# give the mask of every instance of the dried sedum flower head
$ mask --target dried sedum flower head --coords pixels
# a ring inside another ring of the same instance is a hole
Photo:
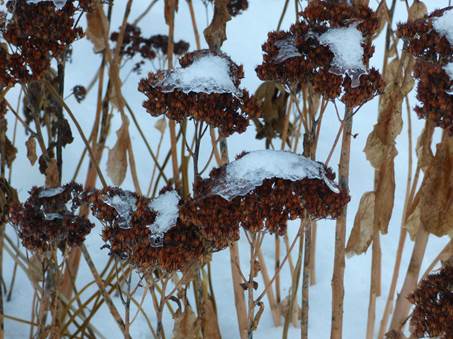
[[[449,339],[453,338],[453,266],[445,265],[439,272],[431,274],[425,279],[421,281],[414,293],[409,296],[411,303],[415,305],[410,322],[410,327],[412,334],[419,338],[432,338]]]
[[[349,108],[361,105],[383,91],[384,84],[378,71],[374,68],[368,69],[369,60],[373,54],[372,39],[379,27],[377,16],[368,7],[361,5],[352,6],[344,2],[337,3],[326,1],[315,1],[309,3],[305,10],[300,13],[300,21],[292,26],[289,31],[270,32],[267,41],[262,48],[264,53],[263,62],[256,70],[260,80],[273,80],[286,85],[291,89],[301,85],[311,84],[316,91],[329,99],[340,98]]]
[[[27,249],[41,253],[47,251],[56,246],[63,251],[67,248],[81,245],[88,234],[94,225],[87,218],[77,215],[77,211],[81,205],[82,199],[82,186],[75,183],[70,183],[63,186],[52,188],[36,187],[32,188],[30,195],[24,204],[14,206],[11,210],[10,220],[16,227],[23,244]]]
[[[139,84],[139,90],[149,98],[142,104],[152,116],[158,116],[164,114],[169,118],[180,121],[187,117],[191,117],[199,121],[203,121],[214,127],[218,127],[220,132],[224,136],[237,132],[244,132],[248,125],[250,116],[243,111],[243,105],[249,98],[248,91],[239,89],[240,81],[243,76],[242,66],[238,66],[224,53],[205,50],[200,50],[185,54],[180,60],[181,67],[168,71],[161,71],[149,74],[147,79],[142,79]]]
[[[405,48],[416,57],[424,59],[431,62],[444,64],[453,61],[453,7],[444,8],[436,10],[424,18],[398,25],[397,35],[405,41]]]
[[[436,126],[440,127],[446,130],[449,134],[453,136],[453,62],[446,65],[432,63],[419,59],[416,64],[414,70],[415,77],[419,80],[417,87],[417,97],[421,104],[416,106],[415,110],[419,117],[432,120]]]
[[[39,78],[50,66],[51,58],[62,59],[65,55],[66,50],[71,43],[82,36],[82,29],[74,27],[74,15],[77,9],[72,1],[68,1],[61,7],[56,7],[52,1],[42,1],[36,4],[23,0],[11,0],[7,2],[7,7],[10,17],[2,31],[4,40],[15,48],[15,52],[10,54],[6,49],[1,50],[0,74],[0,84],[4,86]]]
[[[230,0],[227,5],[227,8],[230,15],[234,17],[240,14],[244,11],[248,9],[248,0]],[[213,0],[207,0],[212,3],[215,1]]]
[[[291,152],[265,150],[241,154],[235,161],[216,169],[212,170],[208,179],[200,180],[195,187],[195,196],[193,200],[185,204],[182,213],[182,218],[199,226],[208,240],[215,242],[217,248],[222,248],[237,238],[230,239],[232,235],[237,237],[239,230],[239,226],[254,232],[265,230],[274,233],[283,234],[286,229],[287,221],[302,217],[306,213],[313,219],[336,217],[349,200],[347,192],[341,192],[333,181],[335,175],[322,164]]]
[[[93,213],[104,225],[102,236],[111,254],[125,260],[136,268],[145,273],[158,269],[168,272],[185,269],[193,263],[201,260],[206,250],[197,227],[182,223],[179,218],[179,207],[182,201],[176,191],[172,190],[162,192],[160,196],[153,200],[138,195],[118,188],[111,187],[95,192],[89,197]]]

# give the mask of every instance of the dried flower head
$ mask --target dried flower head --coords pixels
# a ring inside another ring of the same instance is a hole
[[[37,3],[31,3],[26,0],[9,0],[7,6],[10,17],[2,31],[4,40],[16,49],[12,54],[5,50],[1,51],[2,55],[0,66],[2,76],[0,80],[2,85],[9,84],[20,81],[26,82],[41,77],[44,72],[49,69],[51,58],[64,59],[66,50],[71,43],[82,36],[82,29],[74,26],[74,15],[77,9],[72,1],[68,1],[60,8],[50,1],[44,1]]]
[[[87,91],[85,87],[81,85],[77,85],[73,87],[72,91],[76,100],[78,103],[82,102],[85,98],[87,94]]]
[[[199,226],[207,239],[216,243],[216,247],[221,248],[236,240],[240,226],[253,232],[264,230],[274,233],[283,234],[286,229],[287,221],[303,217],[305,212],[313,219],[336,217],[349,200],[348,194],[339,190],[333,180],[335,175],[322,164],[293,153],[278,151],[256,151],[242,154],[233,162],[211,171],[209,178],[199,181],[194,189],[195,193],[193,200],[185,204],[182,213],[184,221],[189,221]]]
[[[453,267],[446,265],[438,272],[430,274],[426,279],[422,280],[414,293],[409,296],[411,303],[415,305],[410,322],[410,327],[412,334],[419,338],[432,338],[449,339],[453,338]]]
[[[63,186],[53,188],[35,187],[30,191],[30,195],[24,204],[14,206],[11,210],[10,220],[16,227],[23,244],[26,248],[33,251],[42,252],[48,251],[52,248],[57,247],[63,251],[69,247],[80,246],[94,225],[87,218],[77,215],[77,211],[82,203],[82,186],[75,183],[70,183]]]
[[[344,2],[316,1],[310,3],[300,14],[300,21],[292,26],[289,31],[270,32],[267,41],[262,48],[264,53],[263,62],[256,70],[260,79],[277,81],[285,85],[291,90],[295,90],[301,85],[311,84],[315,90],[328,99],[340,98],[349,108],[361,105],[383,91],[384,84],[378,71],[373,68],[368,69],[369,60],[373,54],[372,38],[379,27],[377,16],[368,7],[360,5],[352,6]]]
[[[453,61],[453,36],[451,32],[451,28],[453,17],[453,7],[444,8],[436,10],[424,18],[398,25],[397,35],[404,40],[406,49],[417,58],[421,58],[431,62],[444,64]],[[448,27],[450,24],[450,33],[448,33]]]
[[[238,66],[224,53],[206,50],[201,50],[184,55],[180,60],[181,68],[149,74],[147,79],[141,79],[138,89],[145,94],[148,98],[143,105],[152,116],[158,116],[163,114],[172,119],[181,121],[188,116],[200,121],[204,121],[214,127],[218,127],[222,135],[226,136],[236,132],[243,132],[247,128],[250,116],[243,111],[243,105],[249,98],[247,91],[239,89],[240,81],[243,76],[242,66]]]
[[[421,104],[414,109],[420,118],[430,119],[437,126],[445,129],[451,135],[453,135],[453,62],[446,65],[432,63],[421,60],[417,61],[414,70],[414,75],[419,81],[417,87],[417,97]]]
[[[124,259],[144,273],[159,269],[168,272],[186,269],[190,264],[201,260],[206,250],[197,228],[194,226],[182,223],[179,218],[179,208],[181,201],[178,194],[173,190],[162,192],[160,196],[153,200],[138,195],[118,188],[111,187],[97,191],[89,197],[93,213],[105,226],[102,235],[112,255]]]

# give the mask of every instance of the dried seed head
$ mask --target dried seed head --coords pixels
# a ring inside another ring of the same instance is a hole
[[[409,296],[410,302],[415,305],[410,322],[410,327],[412,334],[419,338],[433,338],[448,339],[453,338],[453,267],[446,265],[438,272],[430,274],[426,279],[422,280],[414,293]]]
[[[27,249],[38,252],[46,252],[52,248],[57,247],[63,251],[67,248],[81,245],[93,226],[87,218],[77,215],[77,211],[81,204],[82,186],[75,183],[70,183],[64,186],[53,188],[35,187],[31,190],[30,195],[24,204],[16,205],[11,210],[10,220],[16,227],[23,244]]]
[[[188,116],[200,121],[204,121],[214,127],[218,127],[221,134],[225,136],[237,132],[242,133],[247,127],[250,116],[242,110],[244,103],[249,100],[248,91],[239,89],[240,81],[243,76],[242,66],[238,66],[224,53],[205,50],[201,50],[185,54],[180,60],[181,68],[169,71],[161,71],[149,74],[147,79],[141,79],[138,90],[145,94],[148,98],[143,105],[152,116],[158,116],[163,114],[172,119],[181,121]]]
[[[372,38],[380,26],[376,14],[367,7],[360,5],[352,6],[346,3],[336,3],[328,1],[311,2],[300,14],[300,21],[292,26],[289,31],[270,32],[267,41],[262,48],[264,53],[263,63],[256,69],[259,79],[277,81],[292,89],[297,89],[302,85],[311,84],[316,91],[328,99],[340,98],[350,108],[361,105],[383,91],[384,84],[378,71],[373,68],[367,70],[369,60],[373,54]],[[344,47],[338,46],[339,42],[344,43],[351,43],[355,46],[345,53]],[[351,51],[362,51],[361,55]]]

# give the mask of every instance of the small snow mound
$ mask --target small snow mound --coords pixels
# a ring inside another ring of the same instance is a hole
[[[348,27],[336,28],[330,29],[326,32],[320,35],[319,42],[323,45],[328,46],[334,55],[334,58],[332,62],[332,72],[340,75],[345,73],[352,77],[352,87],[356,87],[360,85],[359,76],[366,73],[366,68],[363,62],[364,49],[362,48],[363,37],[362,33],[356,28],[356,25],[352,25]]]
[[[327,178],[325,169],[322,164],[292,152],[265,150],[261,150],[248,153],[239,159],[234,161],[227,165],[225,178],[213,187],[212,193],[219,195],[228,201],[238,196],[244,196],[262,184],[265,179],[277,178],[294,181],[306,179],[322,179],[333,192],[338,193],[339,191],[334,182]]]
[[[169,191],[162,194],[152,201],[149,205],[150,208],[155,211],[157,215],[153,224],[149,226],[151,234],[150,238],[153,246],[158,247],[163,246],[163,237],[165,233],[175,225],[179,216],[179,210],[178,206],[179,204],[180,198],[176,191]]]
[[[37,4],[41,2],[47,2],[52,1],[54,3],[55,7],[59,8],[59,9],[63,8],[66,3],[66,0],[27,0],[27,3],[32,4]]]
[[[275,44],[279,51],[277,56],[275,57],[274,62],[276,63],[280,63],[286,61],[286,60],[294,57],[298,57],[302,56],[302,55],[297,48],[295,44],[295,36],[291,36],[277,41],[276,40]]]
[[[64,192],[65,188],[63,187],[57,187],[55,188],[47,188],[43,190],[40,192],[38,197],[41,198],[49,198],[54,197]]]
[[[434,28],[437,32],[438,33],[443,36],[446,37],[451,45],[453,44],[453,9],[448,9],[450,10],[445,11],[442,16],[435,18],[432,23]]]
[[[234,84],[230,74],[229,61],[219,56],[211,55],[206,55],[194,60],[192,64],[184,68],[177,68],[170,73],[162,80],[157,83],[157,87],[161,88],[162,92],[171,92],[175,90],[179,90],[185,93],[193,92],[198,93],[229,93],[238,95],[239,91]]]
[[[130,194],[125,194],[124,196],[116,195],[104,199],[105,203],[115,209],[118,215],[117,219],[119,228],[127,229],[131,228],[130,222],[132,218],[132,216],[136,209],[136,199],[134,195]]]

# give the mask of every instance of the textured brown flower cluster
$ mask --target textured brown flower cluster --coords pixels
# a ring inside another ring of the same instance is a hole
[[[438,272],[430,275],[420,283],[416,291],[408,298],[415,306],[410,322],[410,327],[412,334],[419,338],[432,338],[449,339],[453,338],[453,267],[447,265]]]
[[[316,91],[329,99],[339,98],[349,107],[359,106],[382,92],[384,87],[384,83],[378,71],[372,68],[362,74],[348,74],[341,70],[336,70],[331,66],[335,56],[329,46],[320,43],[319,36],[331,29],[338,28],[347,28],[353,25],[362,33],[363,37],[361,45],[363,49],[363,63],[366,67],[375,50],[372,44],[372,38],[379,26],[377,17],[373,11],[368,7],[361,5],[352,6],[344,2],[320,1],[312,1],[300,14],[300,21],[292,26],[289,31],[270,32],[267,41],[263,45],[263,63],[257,67],[256,71],[260,80],[270,80],[282,83],[292,88],[305,84],[311,83]]]
[[[177,83],[169,89],[162,85],[163,81],[173,76],[177,70],[163,71],[149,74],[147,79],[142,79],[139,84],[139,91],[143,92],[148,98],[143,104],[147,111],[153,116],[158,116],[164,114],[169,118],[173,119],[180,122],[187,117],[191,117],[199,121],[203,121],[214,127],[218,127],[220,132],[224,136],[228,136],[235,132],[245,132],[251,117],[243,111],[244,105],[249,99],[248,91],[239,89],[240,82],[243,77],[243,67],[235,64],[228,56],[223,53],[206,50],[199,50],[184,55],[179,62],[183,70],[188,68],[195,62],[207,57],[219,57],[227,62],[229,69],[229,79],[234,85],[235,94],[230,91],[200,91],[184,90],[178,87]],[[204,71],[209,75],[209,70]]]
[[[245,194],[238,194],[229,199],[217,193],[215,187],[225,181],[226,171],[233,162],[211,171],[209,178],[199,181],[194,188],[194,198],[189,200],[183,207],[181,213],[183,220],[199,226],[207,240],[213,242],[215,248],[221,249],[227,245],[232,237],[236,241],[239,237],[239,226],[255,233],[263,230],[282,235],[286,229],[288,220],[304,217],[306,212],[312,219],[326,218],[330,217],[335,218],[349,201],[349,195],[344,191],[333,192],[324,180],[313,178],[306,178],[299,180],[291,180],[274,177],[263,180],[262,184]],[[330,180],[334,180],[334,174],[330,169],[326,169],[326,174]],[[237,160],[246,155],[244,152]]]
[[[447,36],[436,31],[434,22],[444,15],[448,11],[453,11],[453,6],[435,11],[425,18],[399,25],[397,33],[405,42],[405,49],[416,57],[416,63],[414,69],[415,78],[419,80],[417,87],[417,97],[421,104],[416,106],[415,110],[420,118],[429,119],[434,122],[436,126],[446,129],[449,134],[453,136],[453,79],[446,69],[448,64],[453,70],[453,48]]]
[[[437,63],[446,63],[453,60],[453,48],[446,36],[440,34],[433,28],[433,21],[442,16],[447,11],[453,9],[453,6],[433,11],[430,15],[424,18],[398,25],[397,35],[403,39],[405,43],[405,48],[416,57]]]
[[[74,15],[77,10],[72,0],[67,1],[61,9],[56,8],[53,2],[45,1],[35,4],[29,3],[25,0],[11,0],[7,2],[8,16],[7,23],[1,28],[4,41],[13,47],[14,52],[10,53],[4,43],[0,47],[0,85],[11,86],[18,82],[24,82],[41,77],[45,71],[49,69],[51,58],[59,59],[64,58],[68,46],[83,35],[82,29],[74,26]]]
[[[150,272],[158,268],[167,272],[182,270],[192,263],[202,260],[203,255],[206,254],[206,248],[199,233],[198,228],[192,225],[182,223],[179,218],[171,228],[163,234],[163,238],[157,243],[153,237],[149,226],[155,222],[158,212],[149,207],[152,200],[138,195],[132,192],[124,191],[119,188],[110,187],[90,194],[89,199],[94,216],[102,222],[104,226],[102,236],[111,254],[125,260],[143,272]]]
[[[142,59],[135,64],[134,71],[139,72],[145,60],[153,60],[156,56],[161,55],[163,56],[167,54],[168,42],[168,36],[164,35],[154,35],[148,38],[143,37],[142,34],[141,29],[135,25],[131,24],[127,24],[125,30],[121,51],[121,55],[131,58],[137,55],[140,55]],[[182,55],[188,51],[190,44],[183,40],[174,43],[174,55]],[[119,32],[113,32],[110,38],[112,41],[117,42],[119,36]]]
[[[17,229],[23,244],[27,249],[38,252],[45,252],[56,246],[64,251],[68,247],[80,246],[94,225],[87,218],[77,215],[77,211],[82,203],[82,186],[75,183],[70,183],[64,186],[54,188],[36,187],[32,188],[30,195],[24,204],[16,205],[11,208],[11,212],[10,219]]]
[[[414,74],[419,81],[417,87],[417,98],[421,104],[416,106],[415,110],[420,118],[429,119],[434,122],[436,126],[443,128],[451,135],[453,135],[453,80],[446,72],[443,65],[429,62],[419,59],[416,63]]]

